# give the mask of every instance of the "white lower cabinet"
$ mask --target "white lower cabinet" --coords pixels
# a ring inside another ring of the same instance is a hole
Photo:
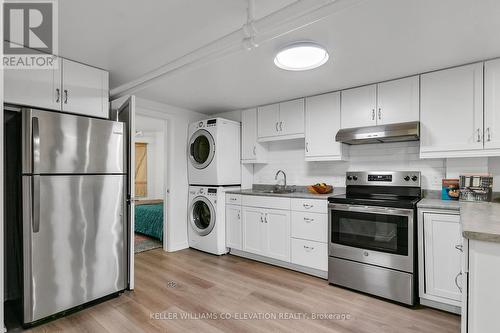
[[[325,278],[327,274],[328,258],[327,242],[328,224],[327,203],[326,199],[293,199],[281,197],[274,197],[227,194],[226,199],[226,241],[229,248],[279,261],[274,263],[289,268],[297,270]],[[264,258],[258,260],[265,261]],[[232,252],[238,255],[238,252]]]
[[[285,210],[270,209],[266,209],[250,207],[242,207],[243,219],[243,250],[252,253],[284,261],[290,262],[290,212]]]
[[[328,227],[328,215],[326,214],[304,212],[300,212],[292,211],[291,228],[291,236],[295,238],[299,238],[319,242],[327,243],[327,239],[328,237],[327,233]]]
[[[263,249],[266,256],[276,259],[288,262],[290,261],[290,211],[267,209],[264,212],[264,218],[262,238],[264,242]]]
[[[263,247],[262,237],[264,232],[263,223],[263,210],[259,208],[249,207],[242,207],[242,215],[243,237],[243,250],[252,253],[260,255],[265,255]]]
[[[455,213],[448,211],[424,211],[420,213],[419,230],[419,262],[420,268],[419,277],[420,299],[423,304],[436,307],[445,310],[458,313],[461,305],[462,289],[463,282],[462,277],[461,261],[462,255],[462,239],[460,225],[460,216],[458,211]]]
[[[233,249],[242,250],[242,225],[241,210],[241,206],[237,205],[226,205],[226,212],[225,216],[226,224],[226,246]]]
[[[499,332],[500,324],[499,312],[500,306],[500,288],[498,282],[498,276],[500,276],[500,243],[494,241],[490,242],[470,239],[466,241],[464,250],[467,257],[465,261],[466,265],[464,272],[467,279],[468,276],[468,290],[464,290],[464,306],[465,310],[462,315],[462,333],[494,333]]]
[[[327,244],[319,242],[312,241],[292,238],[291,243],[291,263],[312,268],[319,270],[326,271],[328,270],[328,253]]]

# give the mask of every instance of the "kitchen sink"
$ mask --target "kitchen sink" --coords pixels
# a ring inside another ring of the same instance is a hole
[[[276,194],[285,194],[297,192],[295,188],[272,188],[274,189],[264,190],[255,190],[255,192],[263,193]]]

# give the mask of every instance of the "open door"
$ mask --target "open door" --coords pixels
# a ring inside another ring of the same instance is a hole
[[[125,123],[126,133],[126,138],[125,142],[126,146],[126,157],[127,183],[126,187],[128,229],[129,242],[128,265],[128,273],[129,271],[128,285],[130,290],[134,290],[134,243],[135,225],[134,221],[135,209],[135,96],[129,96],[126,100],[112,101],[113,114],[115,115],[114,119]],[[119,101],[123,101],[121,105]]]

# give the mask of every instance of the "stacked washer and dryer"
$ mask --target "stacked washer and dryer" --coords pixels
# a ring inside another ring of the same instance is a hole
[[[189,183],[188,234],[189,246],[199,250],[218,255],[227,254],[225,231],[225,192],[229,190],[240,190],[241,178],[240,151],[240,123],[221,118],[213,118],[189,124],[188,139],[188,175]]]

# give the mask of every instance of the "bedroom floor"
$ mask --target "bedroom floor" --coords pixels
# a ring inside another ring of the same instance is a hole
[[[135,254],[151,250],[162,247],[162,242],[159,240],[139,233],[135,233],[134,250]]]

